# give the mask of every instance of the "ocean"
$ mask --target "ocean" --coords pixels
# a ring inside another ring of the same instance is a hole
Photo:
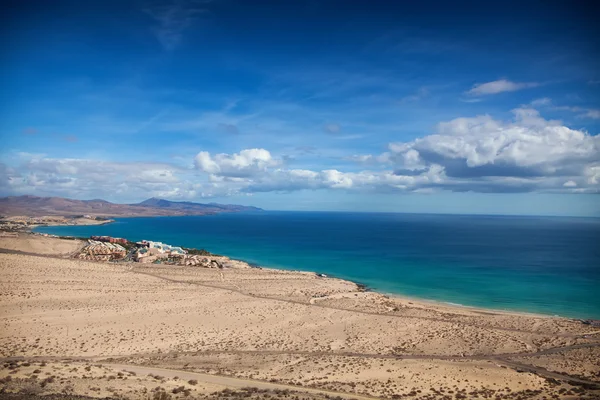
[[[135,240],[148,239],[186,247],[199,248],[266,267],[317,272],[354,281],[380,292],[456,304],[502,310],[529,312],[577,318],[600,318],[600,218],[442,215],[385,213],[305,212],[265,212],[228,213],[206,216],[121,218],[110,224],[98,226],[57,226],[36,228],[38,232],[75,236],[108,235]]]

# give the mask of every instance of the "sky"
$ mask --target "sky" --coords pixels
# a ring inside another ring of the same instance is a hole
[[[273,210],[311,210],[600,216],[600,30],[593,1],[453,2],[188,0],[84,1],[25,1],[4,2],[1,25],[0,196],[28,194],[133,203],[155,196],[176,201],[219,202],[252,205]]]

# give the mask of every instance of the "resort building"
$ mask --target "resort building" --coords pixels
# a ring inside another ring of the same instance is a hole
[[[96,241],[103,242],[116,243],[123,244],[127,244],[127,239],[121,238],[115,238],[108,236],[91,236],[90,239]]]
[[[80,252],[78,258],[87,260],[100,261],[105,261],[118,260],[124,258],[128,252],[124,247],[117,243],[103,242],[89,239],[87,246]]]
[[[172,246],[161,242],[147,241],[145,240],[137,243],[138,249],[135,256],[137,262],[147,263],[154,262],[160,259],[179,258],[184,257],[187,253],[183,248],[176,246]]]

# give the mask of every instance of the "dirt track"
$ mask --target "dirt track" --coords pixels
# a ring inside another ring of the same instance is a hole
[[[171,378],[176,376],[184,380],[195,379],[200,382],[221,385],[236,389],[240,389],[246,387],[254,387],[259,389],[276,390],[290,390],[309,393],[325,394],[332,396],[339,396],[348,399],[375,399],[375,397],[371,397],[311,388],[267,382],[208,374],[154,367],[150,367],[134,365],[105,363],[103,365],[112,367],[117,369],[135,372],[137,374],[159,374],[163,376]]]

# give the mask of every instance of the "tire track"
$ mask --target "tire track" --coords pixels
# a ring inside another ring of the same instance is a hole
[[[452,323],[479,328],[501,331],[547,336],[567,338],[579,338],[597,333],[583,334],[559,333],[555,334],[549,333],[535,332],[514,328],[482,325],[463,321],[454,321],[441,318],[421,316],[407,316],[392,314],[384,314],[370,311],[350,309],[315,303],[305,302],[297,300],[279,298],[262,295],[248,293],[244,291],[235,284],[236,288],[226,287],[221,286],[204,282],[179,280],[167,277],[154,273],[141,271],[134,268],[131,272],[145,275],[164,280],[172,283],[185,284],[229,291],[248,297],[287,303],[297,305],[342,311],[366,315],[389,318],[396,318],[426,320],[437,322]]]

